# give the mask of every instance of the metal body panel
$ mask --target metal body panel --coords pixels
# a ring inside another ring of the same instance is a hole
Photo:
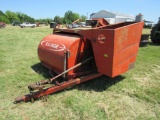
[[[115,25],[109,26],[105,28],[97,30],[93,30],[93,34],[95,39],[96,39],[96,42],[92,42],[93,50],[97,67],[98,71],[99,72],[108,76],[113,77],[122,74],[132,68],[134,65],[138,51],[139,45],[140,40],[143,26],[143,22],[135,23],[131,23],[122,23]]]
[[[143,27],[144,22],[126,22],[122,23],[111,25],[102,26],[97,28],[87,29],[75,29],[77,30],[71,29],[64,29],[66,30],[61,29],[57,29],[54,31],[67,33],[69,34],[65,36],[63,41],[68,41],[64,44],[67,44],[69,41],[68,35],[72,33],[71,37],[75,38],[72,35],[76,34],[82,37],[77,41],[82,41],[85,39],[90,40],[90,43],[89,42],[86,44],[92,44],[92,46],[87,49],[83,50],[84,51],[92,51],[93,49],[94,58],[96,63],[97,71],[105,75],[112,77],[122,74],[127,71],[133,68],[136,58],[138,52],[139,44]],[[77,46],[75,50],[74,46],[72,50],[70,47],[71,51],[77,52],[79,54],[81,53],[79,52]],[[76,61],[75,58],[71,58],[74,60],[72,60],[68,63],[69,67],[73,65],[69,65]],[[60,34],[57,39],[61,38],[64,34]],[[76,55],[74,57],[78,55],[74,53],[72,54]],[[83,57],[87,57],[85,54]],[[76,57],[77,61],[79,58],[77,59]]]
[[[138,51],[139,45],[140,40],[144,22],[124,22],[126,23],[121,23],[113,25],[108,25],[95,28],[82,30],[82,29],[71,30],[55,29],[55,33],[54,33],[43,38],[38,47],[38,54],[39,58],[43,65],[55,72],[59,74],[53,78],[34,83],[28,86],[30,93],[24,96],[15,99],[15,103],[23,101],[27,101],[31,100],[32,101],[46,95],[51,94],[58,91],[92,79],[100,76],[104,74],[105,75],[112,77],[122,74],[127,71],[134,67],[134,65]],[[65,75],[66,80],[62,80],[56,79],[59,77],[67,73],[66,77]],[[44,90],[45,84],[52,84],[52,86],[45,89]],[[33,90],[38,90],[37,92],[33,92]]]
[[[66,34],[56,33],[47,36],[44,38],[43,38],[38,47],[38,55],[40,60],[43,65],[52,71],[58,74],[62,73],[65,69],[68,69],[72,67],[78,63],[83,61],[84,59],[89,57],[92,53],[92,50],[90,41],[85,39],[84,37],[81,37],[77,35]],[[67,78],[75,77],[75,73],[79,72],[83,72],[84,70],[88,70],[87,66],[82,66],[78,68],[70,71],[67,74]],[[68,53],[66,57],[65,54],[65,53]],[[66,58],[66,62],[65,60]]]

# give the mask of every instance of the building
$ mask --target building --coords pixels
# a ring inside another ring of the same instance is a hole
[[[90,19],[97,18],[102,18],[106,19],[109,23],[109,24],[113,24],[122,22],[131,21],[135,21],[135,16],[125,14],[116,12],[111,12],[104,10],[102,10],[96,13],[94,13],[90,15]]]

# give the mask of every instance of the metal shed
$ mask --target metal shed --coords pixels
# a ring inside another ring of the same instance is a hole
[[[104,10],[102,10],[96,13],[92,14],[91,15],[90,17],[91,19],[96,18],[103,18],[107,20],[110,24],[113,24],[123,22],[131,21],[135,21],[135,16],[121,13],[117,12],[111,12]]]

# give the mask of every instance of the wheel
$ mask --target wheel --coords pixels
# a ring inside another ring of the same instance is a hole
[[[151,41],[154,43],[160,44],[160,33],[156,33],[156,31],[160,32],[160,23],[159,23],[153,27],[151,31]]]
[[[34,24],[32,27],[33,28],[35,28]]]

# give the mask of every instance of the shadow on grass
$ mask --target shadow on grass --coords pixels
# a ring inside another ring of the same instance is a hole
[[[120,75],[114,78],[111,78],[107,76],[103,75],[103,76],[96,78],[92,80],[90,80],[77,86],[76,88],[79,90],[91,91],[93,90],[97,92],[101,92],[106,90],[110,87],[123,80],[124,78],[125,80],[125,77]]]
[[[105,91],[109,88],[113,86],[126,78],[127,77],[125,77],[121,75],[118,76],[114,78],[111,78],[107,76],[104,75],[99,77],[85,82],[71,87],[69,88],[64,89],[51,94],[49,95],[58,94],[62,92],[68,91],[76,89],[80,91],[92,91],[101,92]]]
[[[107,76],[103,75],[104,76],[101,76],[97,78],[87,81],[78,85],[76,85],[68,89],[63,89],[65,90],[69,90],[76,89],[80,90],[91,91],[93,90],[99,92],[107,90],[108,88],[123,80],[124,78],[125,80],[125,77],[120,75],[116,77],[112,78],[111,78]],[[50,75],[48,69],[41,65],[41,63],[38,63],[30,67],[34,70],[34,71],[41,75],[45,78],[47,79],[52,77]],[[58,92],[55,93],[58,93],[62,91],[64,90],[62,90]]]
[[[152,46],[160,46],[160,44],[155,43],[151,42],[149,42],[149,45]]]
[[[36,63],[38,64],[35,64],[32,66],[31,67],[35,72],[41,75],[45,78],[50,78],[51,77],[49,73],[49,70],[43,66],[42,67],[41,63]]]

